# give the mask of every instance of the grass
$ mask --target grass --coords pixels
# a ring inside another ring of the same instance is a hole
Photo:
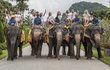
[[[0,56],[0,60],[6,57],[7,57],[8,53],[7,55],[7,50],[3,50],[1,55]],[[23,44],[23,48],[30,46],[29,45],[29,43],[28,43],[24,45]]]
[[[103,57],[101,61],[106,64],[110,66],[110,56],[106,56],[103,50],[102,52],[101,50],[102,54]],[[93,49],[93,57],[98,58],[98,54],[96,49],[94,47]],[[81,49],[84,51],[84,47],[82,45]]]
[[[102,51],[102,55],[103,57],[101,61],[106,64],[110,66],[110,56],[106,56],[104,52],[105,51]],[[98,57],[97,50],[95,49],[93,49],[93,56],[97,58]]]
[[[6,50],[3,50],[1,55],[0,56],[0,60],[4,58],[8,55]]]

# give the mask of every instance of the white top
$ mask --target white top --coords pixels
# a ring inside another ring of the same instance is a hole
[[[31,21],[34,25],[34,20],[36,17],[37,16],[33,16],[31,13],[30,18]]]
[[[22,20],[22,15],[20,14],[16,14],[16,21],[18,22]]]
[[[84,13],[83,16],[84,20],[90,20],[90,14],[88,13],[89,14]]]
[[[73,14],[71,11],[69,14],[68,12],[67,19],[68,19],[72,20]]]
[[[9,15],[6,16],[7,23],[9,23],[9,22],[11,18],[11,16]]]
[[[73,14],[72,12],[72,19],[75,19],[77,14],[75,11]]]
[[[47,19],[47,22],[55,23],[55,21],[53,20],[55,20],[53,16],[49,16]]]

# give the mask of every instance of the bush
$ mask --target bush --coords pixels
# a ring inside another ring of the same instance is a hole
[[[4,30],[3,24],[4,23],[0,22],[0,43],[1,43],[5,42],[4,33],[3,28]]]
[[[6,46],[7,48],[5,41],[4,43],[0,43],[0,54],[2,54],[2,50],[6,50]]]

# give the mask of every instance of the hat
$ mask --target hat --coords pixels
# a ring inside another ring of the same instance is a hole
[[[16,18],[16,16],[14,15],[10,16],[13,18]]]

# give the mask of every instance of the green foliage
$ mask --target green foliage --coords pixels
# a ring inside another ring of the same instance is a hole
[[[26,24],[23,25],[23,30],[25,34],[25,43],[27,43],[28,39],[28,34],[30,29],[28,25]]]
[[[2,50],[6,50],[6,43],[4,42],[5,43],[0,43],[0,54],[2,54]]]
[[[4,21],[4,17],[7,11],[8,13],[11,9],[12,11],[13,6],[12,8],[12,4],[6,1],[2,0],[0,0],[0,22],[1,20]]]
[[[25,12],[23,11],[28,10],[28,4],[26,2],[29,0],[16,0],[17,4],[15,7],[17,11]]]
[[[0,43],[1,43],[5,42],[4,33],[3,28],[4,30],[3,23],[0,22]]]
[[[105,9],[99,10],[98,10],[94,12],[95,15],[100,18],[102,19],[106,18],[104,19],[110,19],[110,8]]]
[[[73,4],[69,9],[71,9],[69,10],[73,9],[77,11],[78,10],[81,15],[85,10],[94,11],[104,9],[108,8],[107,7],[101,4],[97,3],[85,2],[83,1],[81,2]]]
[[[110,24],[110,20],[104,19],[101,21],[101,25],[104,30],[104,35],[102,35],[101,40],[101,41],[103,44],[107,44],[110,36],[110,26],[109,28]]]

